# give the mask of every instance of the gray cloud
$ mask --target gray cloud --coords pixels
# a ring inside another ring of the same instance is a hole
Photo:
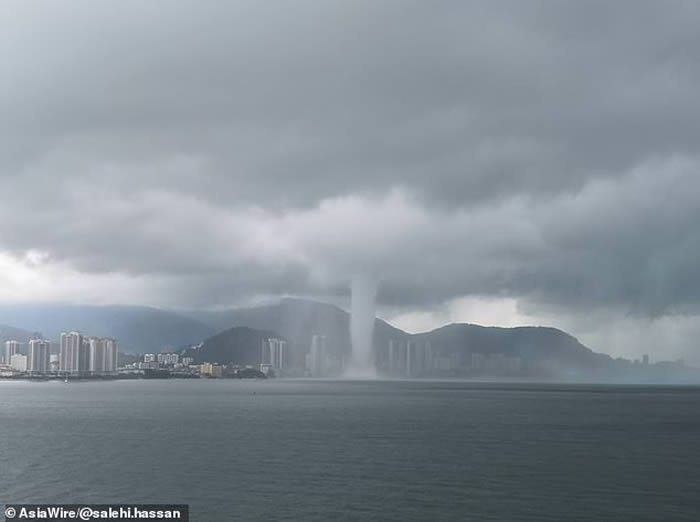
[[[605,317],[665,317],[697,313],[700,285],[692,264],[700,252],[698,188],[700,113],[696,92],[700,77],[700,6],[695,2],[429,2],[298,1],[275,4],[256,2],[3,2],[0,18],[0,252],[21,259],[29,250],[45,253],[42,263],[61,265],[88,277],[111,274],[159,282],[148,302],[181,306],[225,305],[258,295],[343,293],[354,270],[374,270],[382,279],[379,298],[388,307],[426,308],[463,295],[516,297],[525,310],[566,310],[572,315],[613,309]]]

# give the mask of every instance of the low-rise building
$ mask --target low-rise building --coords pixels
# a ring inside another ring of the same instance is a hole
[[[167,366],[171,366],[177,364],[179,360],[179,355],[176,353],[158,353],[157,356],[157,362],[162,365]]]
[[[206,362],[200,365],[200,375],[204,376],[215,377],[222,377],[223,373],[223,367],[217,364],[213,363],[208,363]]]
[[[11,356],[10,363],[10,367],[14,370],[18,372],[27,372],[27,360],[28,360],[27,356],[17,353]]]

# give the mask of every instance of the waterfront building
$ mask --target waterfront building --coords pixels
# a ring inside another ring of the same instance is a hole
[[[434,367],[434,358],[432,346],[429,341],[424,344],[424,358],[425,356],[424,363],[425,369],[427,374],[432,374]]]
[[[414,343],[408,340],[402,340],[390,339],[388,343],[388,348],[386,360],[386,368],[388,375],[399,377],[410,376],[412,373],[412,368],[415,364]]]
[[[156,355],[152,353],[145,353],[143,357],[143,362],[145,363],[149,363],[156,362]]]
[[[269,365],[274,370],[278,371],[286,368],[287,362],[287,342],[276,338],[262,339],[261,356],[261,365]]]
[[[11,365],[11,357],[15,354],[20,352],[20,343],[15,340],[9,340],[5,342],[3,348],[3,355],[2,359],[7,365]]]
[[[15,353],[11,358],[10,365],[12,369],[18,372],[27,372],[27,356],[23,355],[19,353]]]
[[[60,341],[60,347],[59,370],[66,373],[79,373],[88,371],[89,367],[89,351],[90,349],[88,341],[79,331],[61,332]]]
[[[57,372],[59,369],[59,355],[57,354],[51,354],[49,358],[49,368],[51,372]]]
[[[38,374],[44,374],[49,372],[50,368],[49,364],[50,360],[50,341],[39,339],[33,339],[29,341],[28,356],[26,364],[28,372]]]
[[[88,337],[89,353],[89,358],[88,371],[92,374],[98,374],[104,372],[105,360],[105,348],[103,340],[97,337]]]
[[[161,365],[168,366],[172,366],[178,363],[179,359],[179,355],[176,353],[167,352],[169,353],[160,353],[156,355],[157,362]]]
[[[388,375],[399,377],[415,377],[428,375],[435,370],[435,364],[432,347],[430,342],[423,342],[406,338],[402,340],[389,339],[385,358],[381,359],[383,367]]]
[[[117,340],[108,337],[103,339],[105,353],[104,366],[104,373],[115,373],[118,368],[118,344]]]
[[[87,371],[96,375],[115,373],[117,369],[117,341],[111,338],[93,337],[87,338],[88,350],[88,366]]]
[[[399,372],[400,366],[399,361],[401,358],[402,351],[402,347],[400,342],[394,339],[390,339],[388,344],[387,365],[388,374],[394,376]]]
[[[222,377],[223,373],[223,367],[217,364],[213,363],[208,363],[206,362],[200,365],[200,375],[204,376],[215,377]]]

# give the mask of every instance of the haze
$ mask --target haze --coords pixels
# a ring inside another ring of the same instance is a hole
[[[595,350],[615,355],[681,358],[698,364],[700,224],[700,105],[696,97],[700,76],[700,5],[696,2],[529,2],[293,1],[271,4],[260,2],[91,1],[29,2],[6,0],[0,6],[0,301],[146,304],[170,308],[219,308],[292,294],[348,303],[350,282],[359,273],[378,281],[378,315],[413,332],[456,320],[500,325],[545,324],[565,329]]]

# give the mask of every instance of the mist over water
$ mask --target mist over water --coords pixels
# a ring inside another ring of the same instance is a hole
[[[345,377],[356,378],[376,378],[377,376],[372,346],[376,309],[375,301],[377,290],[377,280],[365,275],[358,275],[353,278],[352,283],[351,323],[350,328],[351,332],[352,352],[350,360],[345,372]]]

